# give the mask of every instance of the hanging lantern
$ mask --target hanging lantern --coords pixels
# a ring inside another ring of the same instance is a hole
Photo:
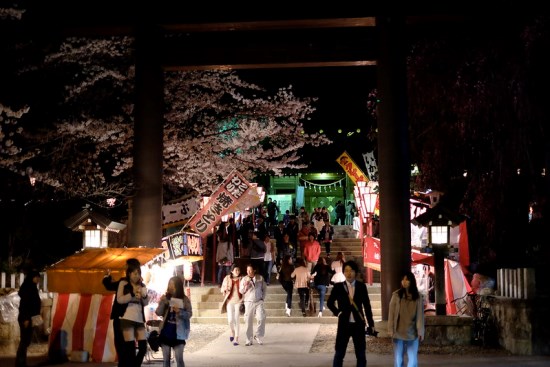
[[[184,278],[187,282],[188,281],[192,280],[193,276],[193,269],[192,262],[188,261],[184,261],[183,264],[183,272]]]

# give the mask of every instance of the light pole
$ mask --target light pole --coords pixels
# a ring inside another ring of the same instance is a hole
[[[428,228],[428,246],[432,248],[434,256],[435,277],[436,315],[446,315],[446,301],[445,282],[444,259],[448,254],[450,243],[450,227],[455,227],[467,218],[465,216],[452,212],[438,203],[434,207],[429,209],[425,212],[412,220],[413,224],[420,226],[424,226]]]
[[[368,237],[372,237],[373,233],[373,221],[378,195],[374,188],[377,184],[373,181],[369,181],[368,184],[364,181],[358,181],[357,186],[356,201],[359,201],[359,206],[361,221],[361,239],[363,250],[363,258],[365,258],[366,246],[365,236]],[[368,267],[366,269],[366,277],[368,285],[373,283],[372,269]]]
[[[444,262],[445,257],[448,255],[448,249],[450,241],[450,227],[452,222],[445,218],[439,213],[436,218],[428,222],[428,243],[432,248],[434,255],[435,279],[435,289],[436,315],[446,315],[446,302],[445,285]]]

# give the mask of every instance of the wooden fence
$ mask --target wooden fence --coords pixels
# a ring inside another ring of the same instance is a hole
[[[535,273],[533,268],[502,268],[497,271],[498,296],[521,299],[532,299],[535,295]]]
[[[25,277],[24,273],[14,273],[10,274],[2,272],[0,275],[0,289],[10,288],[13,289],[18,289],[23,282]],[[41,279],[39,283],[39,289],[45,292],[48,292],[47,285],[47,272],[41,273]]]

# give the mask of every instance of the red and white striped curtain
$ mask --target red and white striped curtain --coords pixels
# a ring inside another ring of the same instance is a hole
[[[87,351],[94,362],[114,362],[116,358],[116,352],[114,346],[113,325],[110,316],[114,295],[63,293],[55,293],[52,311],[52,329],[49,340],[49,350],[55,349],[68,356],[74,351]]]

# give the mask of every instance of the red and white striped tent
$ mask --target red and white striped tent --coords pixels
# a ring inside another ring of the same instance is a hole
[[[105,290],[101,281],[103,277],[105,270],[110,269],[114,279],[118,279],[123,275],[127,258],[137,258],[141,264],[145,264],[165,252],[163,248],[103,248],[101,249],[85,249],[53,265],[47,270],[49,291],[55,292],[52,310],[51,329],[49,340],[49,348],[63,355],[70,355],[72,351],[87,351],[94,362],[114,362],[116,358],[112,320],[109,319],[115,294]]]

